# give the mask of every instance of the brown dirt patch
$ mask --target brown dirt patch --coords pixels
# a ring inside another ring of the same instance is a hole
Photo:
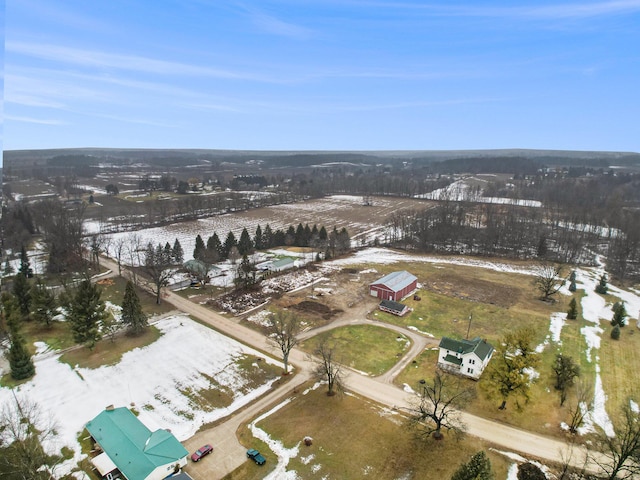
[[[494,283],[484,280],[463,277],[457,275],[453,275],[449,272],[445,278],[438,276],[430,279],[423,283],[423,288],[427,290],[448,296],[467,300],[495,305],[505,308],[508,308],[516,304],[520,295],[520,289],[507,285]]]
[[[344,311],[340,309],[333,309],[326,305],[318,302],[307,300],[301,302],[293,305],[291,307],[297,310],[306,314],[317,315],[321,317],[326,320],[330,319],[336,315]]]

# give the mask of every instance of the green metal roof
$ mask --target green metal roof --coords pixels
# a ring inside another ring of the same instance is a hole
[[[455,340],[447,337],[443,337],[440,342],[439,347],[447,350],[463,354],[474,352],[481,360],[485,360],[494,350],[492,346],[484,340],[477,337],[472,340]]]
[[[445,361],[459,365],[461,365],[462,361],[463,360],[459,358],[449,354],[444,357],[444,359]]]
[[[293,259],[289,257],[284,257],[278,260],[273,260],[272,265],[276,268],[282,267],[294,263],[294,259]]]
[[[166,430],[159,430],[152,432],[127,408],[122,407],[104,411],[85,425],[94,440],[98,443],[128,480],[143,480],[156,468],[173,462],[177,462],[189,453],[172,434]]]

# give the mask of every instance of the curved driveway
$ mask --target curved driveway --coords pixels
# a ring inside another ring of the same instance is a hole
[[[221,478],[246,462],[245,449],[237,440],[236,431],[241,424],[251,419],[269,406],[293,394],[294,388],[311,378],[314,365],[308,354],[297,349],[292,349],[289,360],[297,372],[292,383],[284,384],[221,423],[217,426],[197,434],[182,443],[190,451],[194,451],[205,443],[211,443],[215,449],[208,460],[195,464],[190,463],[186,470],[197,480]],[[460,412],[468,433],[509,451],[516,451],[526,455],[561,463],[570,457],[572,465],[581,468],[585,463],[586,449],[578,448],[569,456],[570,446],[564,442],[485,419],[465,412]],[[163,293],[164,300],[217,330],[252,347],[266,352],[279,353],[262,334],[240,324],[237,319],[231,319],[169,291]],[[410,397],[403,390],[389,383],[393,377],[388,378],[384,375],[378,378],[355,374],[349,376],[348,388],[360,395],[396,409],[410,408]],[[370,321],[362,321],[398,331],[412,338],[414,345],[425,345],[430,341],[422,337],[419,341],[413,335],[419,335],[399,327]],[[102,263],[110,269],[118,268],[114,261],[101,258]],[[406,365],[413,357],[408,354],[403,359]],[[335,323],[322,328],[335,328]],[[313,334],[319,333],[323,329],[316,329]],[[398,372],[402,366],[393,369]]]

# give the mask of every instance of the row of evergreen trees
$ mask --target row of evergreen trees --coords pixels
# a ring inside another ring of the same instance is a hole
[[[223,244],[215,231],[205,243],[200,234],[197,235],[193,255],[195,259],[208,263],[214,263],[230,259],[234,260],[252,253],[257,250],[262,250],[282,246],[312,247],[324,251],[327,258],[346,252],[350,247],[350,237],[345,227],[338,231],[336,227],[329,234],[324,226],[318,228],[315,224],[311,228],[307,223],[304,227],[300,222],[296,228],[292,225],[286,230],[279,229],[273,230],[268,223],[264,230],[258,224],[253,239],[245,227],[242,231],[238,241],[233,232],[229,231]]]
[[[134,285],[131,281],[127,282],[122,303],[122,317],[119,323],[107,312],[100,287],[86,278],[76,288],[66,287],[57,297],[41,277],[29,280],[26,273],[31,271],[29,259],[23,253],[19,271],[14,277],[11,292],[3,292],[0,304],[0,327],[6,329],[10,343],[9,359],[12,379],[19,380],[30,378],[35,372],[35,368],[22,333],[23,322],[36,321],[50,328],[55,317],[63,310],[75,342],[93,348],[99,339],[108,334],[113,341],[115,333],[123,326],[132,334],[140,334],[147,324],[147,318],[143,311]]]

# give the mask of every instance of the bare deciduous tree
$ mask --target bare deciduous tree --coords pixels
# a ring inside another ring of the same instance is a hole
[[[284,373],[286,376],[288,373],[288,360],[290,352],[298,342],[296,337],[301,328],[300,318],[292,312],[281,310],[277,310],[268,317],[268,324],[267,328],[269,337],[274,344],[279,347],[283,355]]]
[[[540,292],[542,296],[541,299],[544,301],[550,301],[552,296],[556,294],[564,284],[565,280],[561,277],[562,271],[561,267],[553,264],[541,264],[539,267],[534,279],[534,284]]]
[[[421,427],[423,436],[432,436],[437,439],[441,439],[443,435],[441,431],[442,427],[452,431],[457,435],[463,434],[465,430],[465,424],[460,420],[459,412],[474,396],[475,390],[464,383],[463,379],[437,371],[436,370],[434,380],[423,385],[419,394],[419,401],[411,407],[412,413],[412,421]]]
[[[2,453],[0,457],[0,478],[9,478],[39,480],[48,480],[53,477],[54,469],[63,459],[61,455],[45,451],[42,444],[55,434],[56,427],[50,416],[43,412],[39,405],[24,398],[14,396],[15,401],[5,403],[0,411],[0,449]]]
[[[344,390],[344,373],[341,365],[336,359],[336,354],[335,347],[322,340],[318,347],[314,352],[317,358],[316,361],[317,365],[314,373],[317,379],[321,381],[326,381],[328,385],[327,395],[332,396]]]
[[[580,381],[576,384],[575,393],[575,398],[569,410],[570,414],[569,427],[569,431],[574,434],[577,433],[578,429],[583,423],[586,413],[592,409],[593,405],[593,386],[591,383],[584,381]]]
[[[615,436],[609,436],[603,431],[599,431],[597,442],[606,459],[594,458],[594,462],[598,465],[610,480],[636,478],[640,473],[640,413],[632,408],[630,401],[626,401],[620,410],[618,418],[614,423]]]

